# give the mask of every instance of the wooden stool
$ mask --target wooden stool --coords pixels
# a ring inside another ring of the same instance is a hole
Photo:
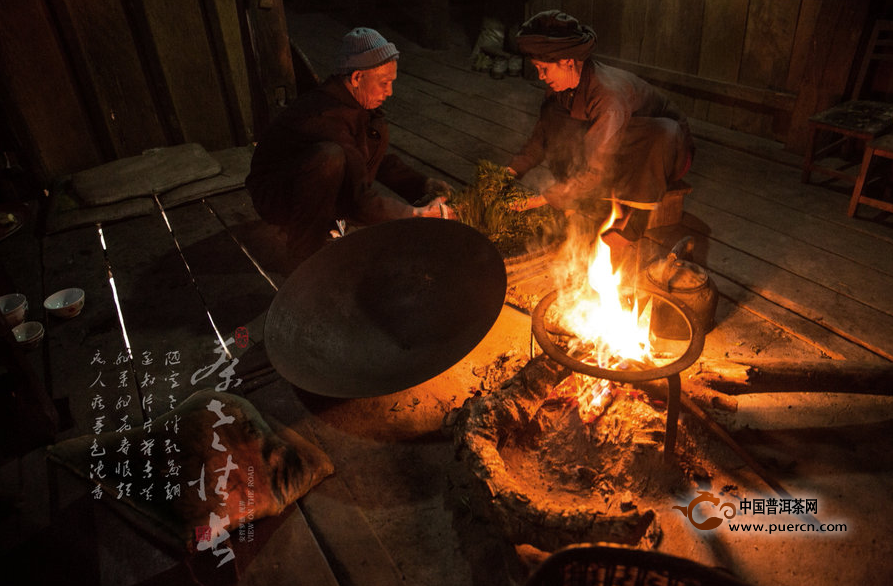
[[[801,181],[808,184],[812,172],[817,172],[854,183],[859,178],[831,167],[819,165],[815,163],[839,145],[851,140],[857,141],[860,145],[866,144],[886,132],[893,124],[893,103],[889,103],[889,92],[883,101],[868,100],[863,94],[863,88],[873,88],[873,81],[869,75],[873,62],[879,62],[878,68],[890,60],[893,43],[893,21],[885,20],[877,20],[874,25],[858,71],[849,100],[812,116],[808,120],[808,134]],[[838,140],[826,147],[816,151],[815,137],[820,130],[841,136]]]
[[[860,203],[868,205],[893,213],[893,203],[866,196],[862,193],[873,157],[878,156],[893,160],[893,135],[889,134],[880,137],[866,145],[862,163],[849,206],[848,211],[848,216],[853,217],[857,208]],[[885,191],[889,193],[889,184]]]
[[[678,180],[671,183],[667,186],[667,191],[661,200],[651,212],[647,228],[649,229],[678,224],[681,222],[683,215],[684,197],[692,191],[692,187],[683,180]]]

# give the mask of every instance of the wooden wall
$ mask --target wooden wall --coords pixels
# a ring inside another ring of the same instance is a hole
[[[838,101],[847,93],[850,75],[870,28],[877,1],[867,0],[634,0],[528,0],[524,9],[528,16],[545,9],[558,8],[593,26],[598,34],[598,56],[607,63],[629,69],[667,91],[691,117],[784,143],[790,151],[803,153],[806,118]]]
[[[119,158],[140,154],[145,149],[195,141],[211,151],[245,144],[296,92],[282,0],[63,0],[10,0],[4,3],[0,26],[0,106],[14,137],[4,139],[4,149],[17,149],[42,182]]]

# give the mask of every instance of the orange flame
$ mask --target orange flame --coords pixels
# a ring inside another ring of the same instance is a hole
[[[555,306],[559,314],[559,324],[576,337],[569,346],[572,353],[583,356],[582,361],[604,368],[619,368],[626,360],[646,361],[651,355],[650,330],[650,304],[640,313],[636,302],[629,303],[627,299],[635,297],[631,291],[624,291],[621,285],[623,276],[612,268],[610,248],[600,237],[617,220],[619,208],[615,205],[609,218],[598,230],[595,244],[591,246],[577,235],[570,237],[565,249],[569,262],[560,268],[565,274],[563,281],[571,283],[569,287],[560,291]],[[591,382],[578,387],[577,397],[581,419],[590,421],[597,417],[608,394],[612,392],[613,386],[610,381]],[[585,271],[585,280],[572,273],[581,269]],[[585,260],[579,258],[581,249],[585,255]]]

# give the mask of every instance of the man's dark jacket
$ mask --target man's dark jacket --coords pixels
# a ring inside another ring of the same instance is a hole
[[[246,186],[257,204],[258,196],[267,201],[276,201],[282,205],[264,206],[273,209],[258,210],[267,222],[279,224],[287,223],[288,209],[301,203],[288,200],[297,197],[295,186],[302,178],[296,177],[295,168],[313,145],[322,142],[334,142],[343,147],[346,157],[348,181],[354,185],[335,195],[337,215],[363,223],[373,223],[412,216],[412,207],[394,198],[380,195],[372,187],[373,180],[377,180],[411,203],[423,194],[426,177],[407,166],[393,153],[387,154],[389,139],[388,127],[381,109],[365,110],[352,96],[340,78],[332,76],[319,86],[301,95],[280,114],[262,134],[254,153]]]

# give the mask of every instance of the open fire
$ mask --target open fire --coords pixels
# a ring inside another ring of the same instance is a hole
[[[622,285],[623,275],[612,266],[610,247],[600,239],[605,230],[614,223],[618,212],[616,205],[609,218],[596,233],[595,243],[591,245],[586,236],[575,234],[569,237],[561,256],[568,260],[559,264],[557,282],[567,284],[560,289],[552,308],[552,321],[566,336],[568,354],[585,363],[612,370],[621,370],[653,362],[650,334],[651,302],[640,312],[635,294]],[[553,395],[576,400],[581,420],[587,423],[594,421],[610,403],[615,387],[614,381],[575,373],[553,389]]]
[[[572,542],[605,541],[630,544],[651,543],[660,535],[654,512],[670,494],[711,473],[702,464],[700,444],[690,430],[676,429],[680,403],[680,372],[697,360],[705,339],[686,306],[640,280],[638,293],[627,284],[636,283],[638,274],[617,272],[612,265],[611,251],[600,236],[615,220],[614,214],[597,230],[570,234],[554,265],[556,289],[541,299],[532,313],[532,332],[543,351],[491,394],[470,398],[450,419],[459,452],[480,484],[490,518],[514,541],[548,549]],[[652,326],[652,307],[675,313],[684,324],[688,340],[666,339]],[[657,405],[648,393],[664,391]],[[666,384],[650,384],[665,378]]]

